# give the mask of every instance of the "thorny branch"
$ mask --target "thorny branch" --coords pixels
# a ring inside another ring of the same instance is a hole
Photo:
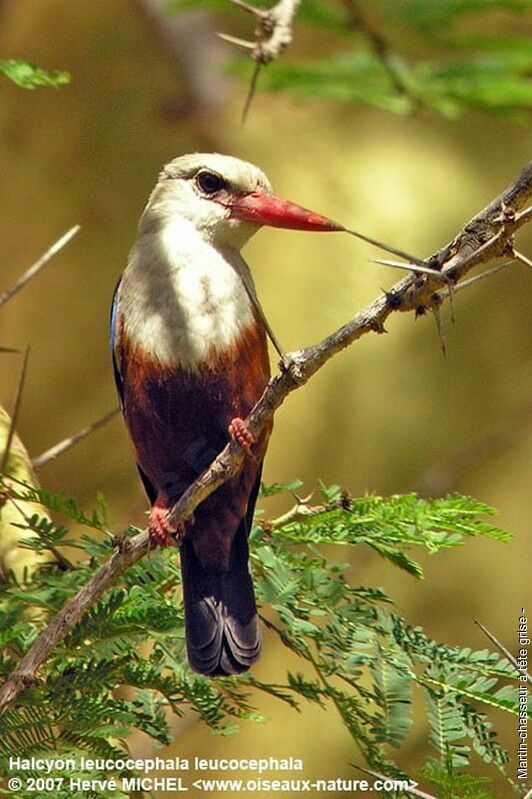
[[[439,307],[444,299],[438,292],[459,280],[476,265],[513,254],[514,235],[532,216],[530,205],[532,198],[532,161],[504,192],[466,224],[454,239],[425,262],[427,266],[440,270],[440,276],[415,273],[406,277],[360,312],[349,322],[315,345],[286,355],[278,373],[271,379],[261,398],[246,419],[246,426],[256,438],[289,394],[304,384],[335,354],[370,332],[383,333],[385,320],[395,311],[413,311],[417,315]],[[74,626],[84,614],[127,569],[150,550],[149,534],[146,530],[133,537],[123,540],[109,559],[53,619],[0,689],[0,714],[5,712],[24,688],[35,682],[39,669],[54,648]],[[240,472],[246,453],[234,442],[230,442],[211,464],[184,493],[169,512],[168,521],[175,530],[189,517],[200,503],[225,481]]]
[[[246,49],[250,49],[253,60],[264,65],[269,63],[280,55],[292,41],[292,26],[294,18],[301,0],[279,0],[271,9],[262,9],[247,3],[242,0],[230,0],[233,4],[256,16],[258,20],[257,28],[255,34],[257,39],[254,43],[240,40],[225,34],[219,34],[222,38]]]
[[[255,32],[255,42],[250,42],[222,33],[218,35],[226,41],[249,51],[254,62],[255,66],[243,112],[242,119],[245,120],[255,93],[260,68],[278,57],[292,41],[292,31],[293,21],[301,0],[279,0],[271,9],[261,9],[242,0],[230,0],[233,4],[256,16],[258,23]]]

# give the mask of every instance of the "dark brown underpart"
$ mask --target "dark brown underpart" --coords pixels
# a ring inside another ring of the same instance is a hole
[[[202,365],[193,372],[184,369],[164,367],[128,341],[123,334],[119,339],[118,356],[123,384],[124,416],[136,451],[140,471],[152,504],[158,508],[170,507],[225,446],[229,440],[229,427],[236,418],[245,419],[263,392],[270,375],[266,339],[261,327],[255,322],[230,350]],[[192,667],[204,674],[230,674],[245,670],[257,659],[260,651],[260,633],[248,562],[247,541],[263,462],[271,427],[251,447],[252,457],[247,456],[240,474],[223,485],[198,506],[186,529],[181,551],[188,654]]]

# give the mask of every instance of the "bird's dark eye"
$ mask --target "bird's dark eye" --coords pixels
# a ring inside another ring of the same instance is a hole
[[[206,171],[201,171],[196,177],[196,183],[201,192],[208,195],[212,195],[227,187],[226,181],[218,175],[218,174]]]

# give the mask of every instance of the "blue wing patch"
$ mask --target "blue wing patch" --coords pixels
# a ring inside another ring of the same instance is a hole
[[[117,343],[116,338],[117,331],[116,327],[118,308],[118,291],[121,281],[121,277],[116,286],[113,296],[110,321],[110,339],[112,360],[115,382],[120,401],[120,405],[123,411],[124,387],[119,364],[117,359],[116,346]]]

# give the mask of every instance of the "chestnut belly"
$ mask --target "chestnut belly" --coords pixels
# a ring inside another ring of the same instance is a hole
[[[166,367],[151,359],[137,347],[124,347],[121,358],[124,390],[124,414],[140,467],[157,495],[157,504],[170,507],[225,446],[229,440],[228,427],[233,418],[239,417],[244,419],[263,393],[269,377],[269,365],[265,338],[259,327],[254,327],[234,348],[192,371],[178,367]],[[210,495],[196,510],[191,531],[196,551],[216,553],[216,563],[211,564],[213,568],[222,568],[234,533],[246,514],[250,495],[258,478],[271,430],[271,425],[252,447],[254,458],[247,457],[242,471]],[[218,539],[219,547],[213,546],[213,539]]]

